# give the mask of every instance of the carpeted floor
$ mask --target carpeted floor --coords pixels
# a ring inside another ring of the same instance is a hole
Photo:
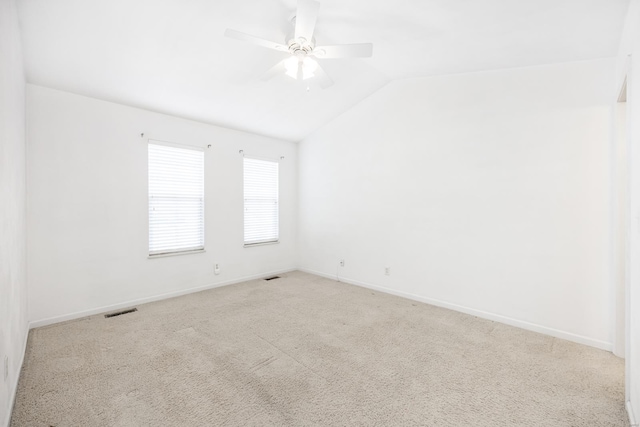
[[[627,426],[624,408],[623,361],[607,352],[436,307],[295,271],[272,281],[257,280],[139,306],[137,312],[108,319],[101,315],[31,330],[11,426],[379,426],[530,426],[535,427],[568,426]]]

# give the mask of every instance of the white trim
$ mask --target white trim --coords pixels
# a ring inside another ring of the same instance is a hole
[[[245,248],[261,246],[277,244],[281,243],[280,242],[279,240],[274,240],[276,241],[271,241],[252,243],[246,243],[242,246]]]
[[[203,248],[201,249],[189,250],[183,251],[169,252],[153,254],[149,254],[147,258],[150,259],[162,258],[164,257],[179,256],[193,254],[204,253],[207,251]]]
[[[633,102],[632,98],[627,98],[626,117],[625,123],[626,127],[627,178],[626,199],[627,203],[626,207],[625,254],[625,342],[625,401],[630,401],[632,379],[631,374],[631,279],[632,254],[631,247],[633,224],[632,202],[634,201],[636,196],[632,193],[633,159],[634,150],[633,152],[631,109]],[[634,83],[632,71],[632,57],[628,54],[624,68],[625,74],[624,81],[626,92],[630,93]],[[630,416],[633,416],[633,412],[629,412]]]
[[[627,412],[627,414],[629,419],[630,427],[637,427],[640,425],[637,423],[637,419],[633,411],[633,408],[630,401],[626,401],[625,405]]]
[[[626,320],[627,302],[626,289],[628,280],[629,252],[627,235],[630,215],[629,208],[629,181],[630,171],[629,167],[630,153],[626,137],[627,129],[626,102],[621,102],[619,98],[612,108],[613,117],[611,130],[610,159],[610,204],[612,208],[609,215],[610,239],[609,261],[610,273],[611,309],[612,351],[617,357],[626,358]],[[619,304],[620,285],[622,285],[622,304]],[[622,148],[625,157],[619,158],[619,152]],[[624,194],[619,194],[620,186],[624,187]],[[626,74],[623,85],[626,91]],[[623,337],[618,339],[621,332]],[[621,313],[625,315],[620,319]],[[620,120],[623,115],[625,120]]]
[[[627,76],[625,73],[625,77],[621,88],[619,92],[619,95],[617,101],[619,103],[626,103],[627,101]]]
[[[18,390],[19,381],[26,353],[29,332],[31,328],[31,324],[29,323],[26,329],[24,338],[24,342],[18,370],[13,385],[13,392],[9,400],[9,404],[8,408],[7,417],[4,422],[3,426],[9,427],[11,420],[16,399]]]
[[[56,316],[48,318],[30,322],[29,327],[35,328],[94,315],[124,308],[129,308],[133,306],[180,296],[202,291],[234,284],[279,274],[283,274],[297,269],[292,267],[290,268],[260,273],[255,275],[245,276],[221,282],[213,283],[197,287],[181,290],[169,292],[153,296],[137,299],[77,312],[60,316]]]
[[[508,317],[439,300],[425,297],[376,285],[369,284],[351,279],[340,277],[339,281],[354,285],[363,287],[398,296],[432,305],[442,307],[456,311],[505,324],[523,329],[590,346],[611,352],[613,347],[612,343],[599,340],[576,334]],[[304,268],[297,268],[301,271],[336,280],[335,274],[328,274]]]
[[[244,158],[245,158],[257,160],[268,161],[276,163],[280,163],[280,161],[285,157],[281,156],[279,157],[281,158],[273,158],[267,157],[250,155],[245,153],[243,149],[242,156]]]
[[[148,144],[152,144],[156,145],[165,146],[176,148],[187,149],[204,152],[205,148],[200,146],[173,142],[160,140],[156,139],[148,138]]]

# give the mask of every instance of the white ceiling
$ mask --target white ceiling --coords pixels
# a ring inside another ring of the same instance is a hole
[[[205,122],[297,142],[377,90],[391,79],[556,63],[616,56],[628,0],[322,0],[315,35],[318,44],[374,42],[374,56],[368,59],[322,60],[321,64],[336,83],[325,91],[311,85],[310,91],[285,75],[264,83],[260,76],[283,58],[284,54],[223,37],[224,29],[230,28],[283,43],[296,7],[296,0],[18,0],[28,82]]]

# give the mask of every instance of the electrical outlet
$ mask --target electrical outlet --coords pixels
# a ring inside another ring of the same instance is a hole
[[[214,266],[214,273],[215,275],[219,275],[220,273],[220,267],[218,263],[217,262]]]
[[[385,267],[385,273],[383,273],[387,276],[390,276],[390,267]]]
[[[340,267],[344,267],[345,266],[345,262],[344,259],[341,259],[339,263]]]
[[[4,360],[4,380],[6,383],[9,373],[9,365],[8,360],[9,362],[8,356],[5,355]]]

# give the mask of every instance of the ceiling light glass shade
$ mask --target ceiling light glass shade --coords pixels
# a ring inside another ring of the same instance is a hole
[[[314,76],[314,72],[318,67],[318,63],[313,59],[305,56],[302,60],[302,67],[303,81]],[[286,71],[286,75],[287,75],[295,79],[297,78],[299,60],[298,57],[293,56],[285,60],[284,64]]]

